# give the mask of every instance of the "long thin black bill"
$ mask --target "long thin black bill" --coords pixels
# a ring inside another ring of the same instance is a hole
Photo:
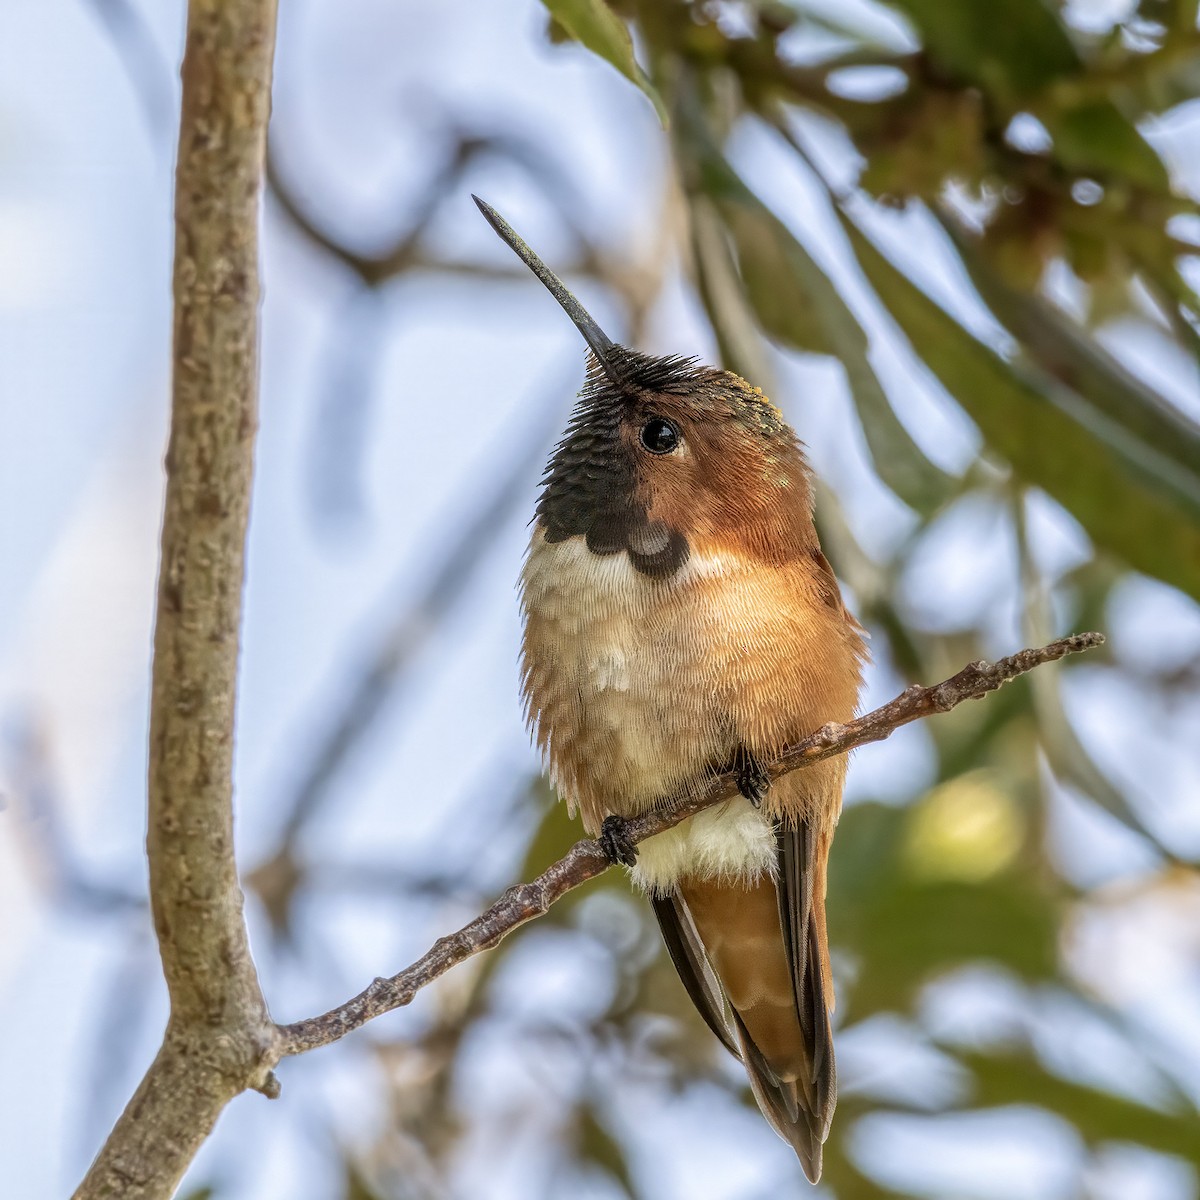
[[[607,374],[614,379],[618,377],[616,346],[599,327],[575,297],[495,209],[476,195],[472,195],[473,200],[491,226],[506,244],[516,253],[555,298],[579,330]]]

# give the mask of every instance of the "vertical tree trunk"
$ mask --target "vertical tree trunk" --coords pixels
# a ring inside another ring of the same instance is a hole
[[[275,0],[194,0],[189,4],[175,203],[173,397],[155,634],[149,757],[148,838],[151,903],[172,1010],[164,1041],[151,1067],[76,1193],[77,1199],[170,1197],[227,1102],[248,1086],[270,1092],[279,1046],[249,951],[233,848],[232,773],[244,555],[257,421],[258,334],[258,223],[274,46]]]

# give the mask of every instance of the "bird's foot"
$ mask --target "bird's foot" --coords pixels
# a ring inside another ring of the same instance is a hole
[[[734,771],[739,792],[756,808],[760,808],[771,786],[771,778],[763,764],[742,746],[736,753],[734,761]]]
[[[637,844],[630,840],[626,832],[626,821],[617,815],[609,815],[603,822],[598,840],[606,856],[613,865],[624,864],[630,868],[637,864]]]

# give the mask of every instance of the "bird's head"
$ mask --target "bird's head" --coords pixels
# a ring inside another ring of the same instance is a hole
[[[594,554],[628,553],[634,568],[651,579],[672,577],[694,555],[730,555],[776,565],[810,554],[817,543],[811,520],[811,489],[807,467],[795,434],[763,393],[733,373],[702,365],[692,358],[649,356],[612,343],[569,291],[492,207],[473,197],[490,224],[558,300],[590,346],[587,380],[564,434],[548,464],[536,513],[543,537],[551,543],[580,535]]]

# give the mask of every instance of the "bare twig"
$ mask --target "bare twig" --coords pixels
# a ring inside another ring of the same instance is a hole
[[[491,157],[517,164],[537,181],[541,192],[558,199],[560,214],[583,249],[578,271],[605,279],[610,272],[610,258],[593,246],[574,216],[582,206],[569,178],[538,146],[510,133],[487,133],[463,128],[450,121],[443,121],[449,152],[418,196],[406,232],[395,235],[385,249],[374,254],[357,251],[326,231],[281,171],[274,133],[266,153],[266,183],[291,223],[315,246],[348,267],[367,287],[376,288],[411,269],[465,271],[481,276],[528,282],[528,273],[506,263],[498,268],[430,258],[420,245],[448,197],[462,198],[462,177],[482,158]],[[619,277],[609,281],[621,292]]]
[[[410,1003],[418,991],[461,962],[492,947],[518,927],[542,915],[563,895],[605,871],[610,863],[598,840],[582,839],[563,857],[533,880],[510,888],[494,905],[455,933],[442,938],[417,962],[390,978],[379,978],[357,996],[325,1014],[280,1028],[283,1054],[295,1055],[332,1043],[379,1015]],[[983,696],[1036,667],[1100,645],[1105,639],[1098,633],[1082,633],[1033,649],[1026,649],[992,664],[980,660],[935,686],[913,686],[887,704],[844,725],[828,724],[790,749],[768,768],[772,779],[871,742],[883,740],[901,726]],[[668,829],[709,806],[735,796],[737,788],[733,773],[713,777],[703,790],[655,811],[624,822],[625,837],[637,843]]]
[[[508,264],[497,268],[432,258],[420,244],[448,197],[461,194],[461,178],[480,157],[491,155],[519,163],[547,185],[549,191],[564,194],[570,190],[553,163],[531,146],[509,135],[491,135],[453,129],[448,133],[453,149],[422,191],[406,231],[395,236],[386,248],[374,254],[357,251],[334,237],[313,217],[280,168],[274,136],[267,152],[266,177],[271,194],[295,228],[317,247],[350,269],[368,287],[377,288],[399,275],[415,269],[469,272],[475,276],[526,281],[526,276]],[[585,249],[578,271],[602,276],[605,257],[590,245],[581,229],[572,223],[572,231]],[[564,213],[569,214],[573,206],[563,204]]]
[[[77,1192],[77,1200],[119,1196],[131,1200],[169,1197],[227,1102],[248,1086],[272,1092],[276,1037],[251,959],[233,850],[232,756],[244,551],[257,420],[258,214],[274,45],[275,0],[193,0],[189,3],[175,206],[173,398],[155,635],[150,728],[148,851],[152,908],[172,1010],[159,1052]]]
[[[274,141],[267,151],[266,176],[270,192],[292,225],[314,246],[348,269],[365,287],[376,290],[404,273],[420,270],[477,279],[530,283],[528,272],[507,262],[467,262],[431,254],[423,245],[425,236],[449,196],[461,196],[461,179],[480,157],[494,156],[523,167],[538,182],[541,192],[557,199],[558,214],[580,247],[575,262],[559,267],[565,278],[580,275],[596,279],[620,298],[628,315],[630,342],[638,341],[647,316],[662,288],[666,256],[661,252],[671,216],[671,203],[665,205],[663,234],[648,240],[652,251],[643,262],[626,261],[608,249],[594,244],[577,218],[582,202],[555,163],[522,139],[503,134],[476,132],[452,127],[449,136],[453,150],[419,196],[408,228],[377,253],[364,252],[343,243],[325,229],[286,178],[279,164]]]
[[[398,237],[388,249],[376,255],[360,253],[343,244],[322,229],[304,210],[299,199],[281,176],[273,143],[266,160],[266,177],[271,193],[294,226],[313,244],[345,265],[369,287],[376,287],[417,264],[421,254],[419,243],[442,195],[442,187],[433,188],[426,196],[418,214],[410,229]]]

